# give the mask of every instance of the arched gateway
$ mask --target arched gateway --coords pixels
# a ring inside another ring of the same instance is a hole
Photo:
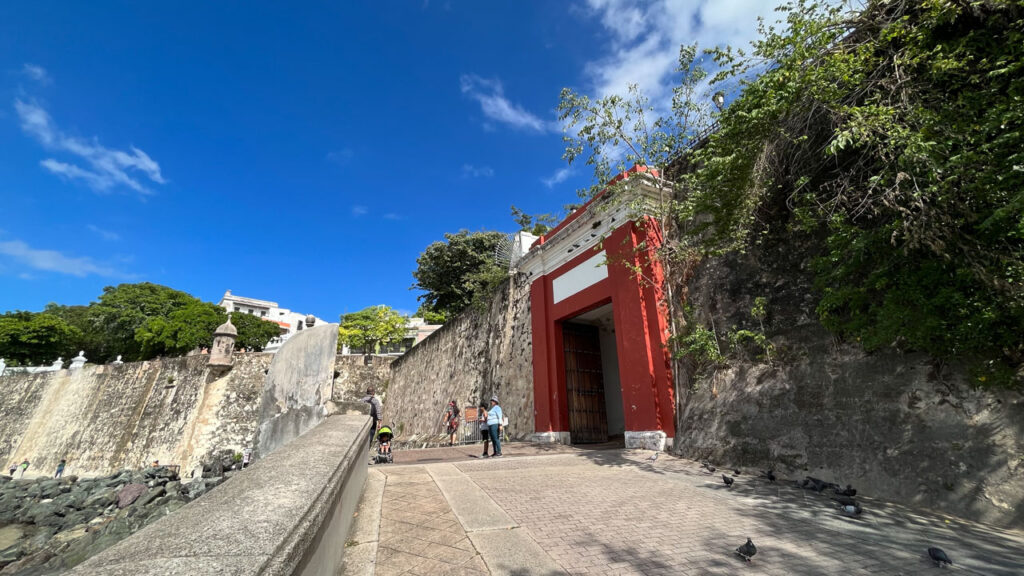
[[[663,270],[654,253],[663,241],[658,222],[649,216],[652,206],[662,199],[656,180],[640,166],[616,178],[618,185],[594,198],[536,241],[515,265],[530,281],[533,366],[535,439],[542,442],[597,443],[621,434],[627,446],[662,450],[674,435],[675,405],[669,354],[667,310],[662,298]]]

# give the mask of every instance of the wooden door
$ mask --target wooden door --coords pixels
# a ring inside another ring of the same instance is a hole
[[[571,439],[572,443],[601,443],[607,441],[608,436],[605,397],[598,328],[593,326],[567,323],[562,325],[565,365],[565,375]]]

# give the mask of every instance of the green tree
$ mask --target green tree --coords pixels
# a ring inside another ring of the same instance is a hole
[[[217,326],[226,321],[227,316],[222,308],[213,304],[196,300],[164,316],[151,317],[135,332],[135,340],[140,344],[142,356],[149,359],[158,356],[178,356],[183,355],[196,348],[211,345],[213,334]]]
[[[547,213],[532,215],[527,213],[513,205],[511,205],[511,212],[513,219],[522,231],[529,232],[534,235],[539,236],[548,232],[561,219],[556,215]]]
[[[91,315],[91,307],[78,305],[72,306],[65,306],[50,302],[42,313],[57,317],[78,330],[77,335],[69,346],[76,354],[79,350],[84,351],[86,358],[97,361],[103,358],[102,352],[104,349],[107,336],[101,326],[97,325]]]
[[[236,348],[243,348],[249,351],[262,351],[270,340],[281,333],[280,326],[276,323],[257,316],[248,314],[235,313],[231,316],[233,325],[237,328],[238,334],[236,342]]]
[[[339,345],[346,344],[351,348],[361,350],[365,353],[373,353],[378,352],[380,347],[401,342],[406,336],[406,328],[407,318],[403,316],[388,306],[382,305],[369,307],[358,312],[343,315],[339,329]]]
[[[105,287],[98,301],[91,304],[89,314],[92,324],[101,328],[105,336],[95,361],[103,362],[121,354],[126,361],[153,358],[161,348],[156,344],[145,352],[142,347],[146,337],[136,339],[136,332],[151,319],[158,318],[168,319],[172,313],[201,301],[189,294],[160,285],[146,282],[134,284],[122,284],[115,287]],[[174,327],[162,327],[160,332],[165,343],[170,344],[174,339],[166,332]]]
[[[445,323],[449,320],[447,315],[436,311],[424,304],[421,304],[413,316],[420,318],[423,318],[427,324],[436,325],[440,325]]]
[[[463,230],[455,234],[445,233],[445,241],[432,242],[417,260],[417,269],[413,274],[416,280],[413,288],[425,291],[417,298],[430,309],[451,319],[477,299],[485,298],[499,281],[508,273],[495,263],[495,248],[506,238],[503,233],[482,231],[473,233]]]
[[[74,354],[72,346],[81,333],[58,317],[52,315],[22,311],[14,311],[0,316],[0,357],[13,365],[39,365],[48,364],[60,357],[67,359]]]

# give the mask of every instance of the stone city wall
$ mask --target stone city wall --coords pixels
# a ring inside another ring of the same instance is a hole
[[[365,357],[361,355],[337,355],[334,367],[335,375],[332,399],[336,402],[357,401],[364,397],[366,389],[371,386],[375,388],[377,396],[386,399],[391,376],[391,365],[398,357],[382,355],[372,355],[370,365],[366,365]]]
[[[429,442],[439,440],[443,433],[441,419],[448,400],[456,399],[460,407],[475,405],[497,393],[509,422],[509,435],[522,440],[534,432],[533,393],[529,284],[523,275],[517,274],[499,287],[485,311],[471,307],[446,324],[393,363],[384,408],[386,422],[394,424],[399,433],[399,441]]]
[[[675,448],[684,456],[710,459],[725,466],[774,467],[779,477],[802,478],[808,475],[845,485],[850,482],[860,493],[1006,526],[1024,526],[1024,396],[1019,391],[982,389],[972,385],[962,366],[939,363],[924,355],[888,350],[867,354],[855,343],[841,344],[817,322],[810,281],[788,249],[782,247],[743,256],[709,261],[699,269],[689,287],[689,301],[695,322],[717,328],[725,351],[724,333],[734,327],[760,330],[750,313],[755,297],[767,298],[765,329],[776,348],[770,365],[753,350],[729,353],[728,366],[693,380],[681,369]]]
[[[6,373],[0,377],[0,465],[28,460],[32,463],[27,476],[52,475],[61,457],[68,460],[66,473],[84,476],[107,474],[121,469],[144,467],[156,458],[163,464],[181,464],[183,472],[197,466],[205,455],[217,450],[251,448],[255,434],[264,375],[272,356],[268,354],[236,354],[234,369],[219,378],[207,368],[207,356],[195,356],[116,365],[87,365],[80,369],[40,373]]]

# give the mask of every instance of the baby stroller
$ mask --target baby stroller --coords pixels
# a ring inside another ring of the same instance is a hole
[[[388,426],[382,425],[377,432],[378,448],[373,460],[373,464],[392,463],[393,459],[391,449],[391,442],[394,436],[392,429]]]

